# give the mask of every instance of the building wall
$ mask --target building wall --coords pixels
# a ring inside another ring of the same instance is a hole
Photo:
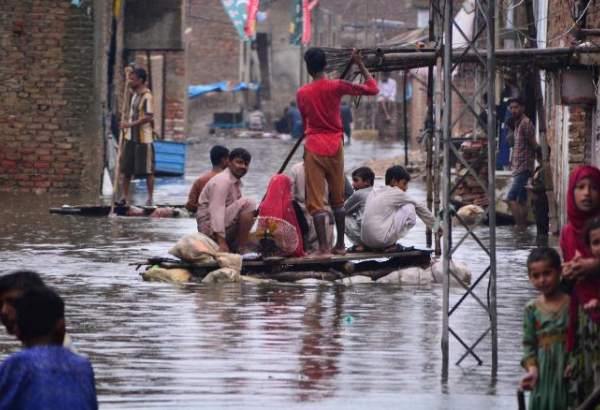
[[[0,113],[0,191],[66,192],[71,191],[99,191],[102,166],[102,144],[100,116],[96,105],[95,30],[92,10],[102,16],[102,10],[93,10],[91,3],[79,9],[64,0],[3,0],[0,16]]]
[[[548,143],[551,149],[550,162],[553,173],[554,192],[552,194],[556,206],[558,219],[555,230],[566,222],[566,201],[568,178],[570,171],[577,166],[594,162],[592,151],[592,140],[597,137],[598,130],[593,127],[594,119],[598,114],[598,108],[596,104],[566,104],[561,97],[561,70],[546,73],[547,80],[545,89],[547,110],[547,135]],[[569,3],[559,0],[548,0],[548,12],[547,29],[548,47],[565,47],[570,45],[576,40]],[[600,8],[592,2],[587,12],[586,28],[600,28]]]
[[[192,85],[205,84],[223,81],[237,82],[239,75],[240,40],[238,34],[225,11],[220,0],[188,0],[185,23],[186,28],[188,84]],[[212,113],[219,111],[237,110],[240,100],[229,93],[222,93],[202,96],[189,102],[189,120],[191,131],[191,137],[200,137],[205,136],[208,130],[208,125],[212,120]]]

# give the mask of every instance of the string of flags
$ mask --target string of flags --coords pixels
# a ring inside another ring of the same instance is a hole
[[[266,13],[259,11],[260,0],[221,0],[222,5],[233,24],[241,40],[250,41],[256,37],[256,29],[257,23],[266,19]],[[294,0],[292,4],[290,27],[290,43],[296,45],[305,45],[310,43],[312,32],[312,11],[318,4],[319,0]]]

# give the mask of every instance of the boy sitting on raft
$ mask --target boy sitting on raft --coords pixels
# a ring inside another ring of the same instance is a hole
[[[350,250],[358,252],[364,251],[364,247],[361,242],[361,228],[365,204],[368,196],[372,192],[374,183],[375,175],[371,168],[367,167],[360,167],[352,172],[352,186],[355,192],[345,201],[344,210],[346,214],[346,234],[354,245]]]
[[[378,188],[374,188],[367,198],[363,215],[361,231],[361,241],[363,245],[373,250],[384,249],[389,252],[397,249],[396,242],[407,234],[415,225],[417,216],[431,229],[436,220],[429,210],[423,205],[410,198],[406,193],[410,177],[409,173],[401,166],[396,165],[387,169],[385,176],[385,186]]]

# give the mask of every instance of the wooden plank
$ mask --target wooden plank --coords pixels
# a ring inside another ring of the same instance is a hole
[[[110,205],[78,205],[74,206],[53,207],[49,209],[49,212],[53,214],[66,215],[93,216],[107,216],[110,212]],[[156,208],[172,207],[173,208],[184,208],[186,205],[174,205],[162,204],[151,207],[141,206],[138,207],[151,211]],[[130,206],[115,206],[115,213],[118,215],[125,215]]]
[[[310,258],[302,257],[286,258],[271,262],[260,260],[243,260],[243,268],[271,268],[274,266],[303,266],[336,265],[348,262],[365,261],[379,259],[403,261],[402,260],[425,257],[431,254],[431,250],[415,250],[387,253],[383,252],[374,252],[352,253],[344,255],[336,255],[330,258]],[[172,267],[191,267],[205,269],[215,269],[219,267],[218,263],[214,261],[202,263],[191,263],[169,258],[154,258],[144,262],[131,264],[136,265],[146,265],[163,264]]]

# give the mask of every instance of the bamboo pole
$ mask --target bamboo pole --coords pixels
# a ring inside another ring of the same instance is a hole
[[[497,65],[506,66],[533,65],[541,68],[567,64],[573,56],[580,54],[589,54],[600,53],[600,46],[587,46],[547,48],[541,49],[534,48],[514,49],[501,49],[494,52]],[[376,56],[370,56],[372,49],[360,50],[361,53],[366,53],[365,64],[368,69],[373,72],[402,70],[423,67],[435,66],[437,55],[436,51],[393,53],[382,52]],[[481,63],[481,58],[487,54],[486,49],[479,49],[475,51],[460,49],[452,49],[452,61],[459,63]],[[334,60],[329,62],[328,70],[332,71],[341,69],[340,64]]]

